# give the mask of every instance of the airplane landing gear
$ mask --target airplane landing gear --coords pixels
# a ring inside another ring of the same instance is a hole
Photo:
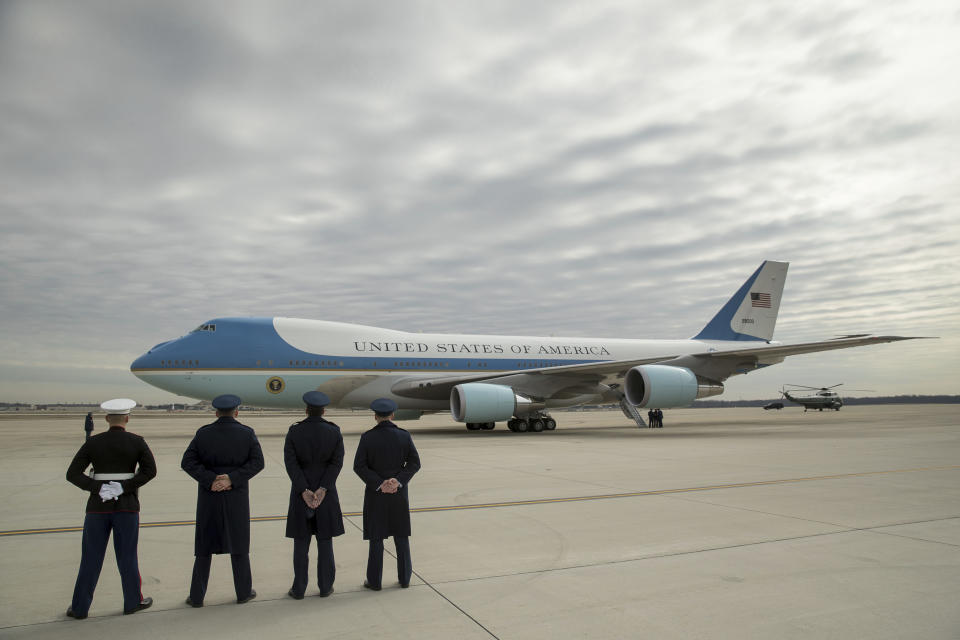
[[[511,431],[521,433],[530,431],[534,432],[551,431],[556,429],[557,424],[556,420],[545,414],[535,414],[525,418],[513,418],[506,424]]]
[[[485,423],[466,423],[466,428],[471,431],[480,430],[494,430],[496,423],[494,422],[489,422]]]

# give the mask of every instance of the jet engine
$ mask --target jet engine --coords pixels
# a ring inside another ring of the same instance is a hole
[[[543,407],[542,403],[536,403],[530,399],[517,394],[509,387],[500,385],[481,383],[467,383],[455,386],[451,389],[450,402],[451,414],[456,421],[470,423],[487,423],[507,420],[516,415],[523,415]]]
[[[723,392],[723,384],[699,380],[697,376],[687,368],[664,365],[642,365],[630,369],[625,376],[624,391],[627,400],[635,406],[648,407],[676,407],[687,406],[698,398],[717,395]]]

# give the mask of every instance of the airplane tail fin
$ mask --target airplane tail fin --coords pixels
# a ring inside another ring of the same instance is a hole
[[[706,340],[769,341],[773,335],[789,262],[764,261],[703,329],[693,339]]]

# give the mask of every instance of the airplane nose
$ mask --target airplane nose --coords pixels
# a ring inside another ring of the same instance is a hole
[[[175,341],[171,340],[160,343],[156,345],[133,361],[130,367],[131,371],[136,375],[138,369],[156,368],[160,362],[160,356],[156,352]]]
[[[147,368],[150,366],[150,361],[152,360],[150,352],[148,352],[136,358],[130,365],[130,370],[137,376],[137,370]]]

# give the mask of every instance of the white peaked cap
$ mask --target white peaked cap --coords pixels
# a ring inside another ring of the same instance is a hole
[[[120,415],[129,414],[131,409],[137,405],[136,401],[128,398],[122,398],[118,399],[114,399],[103,402],[100,406],[107,414],[116,415]]]

